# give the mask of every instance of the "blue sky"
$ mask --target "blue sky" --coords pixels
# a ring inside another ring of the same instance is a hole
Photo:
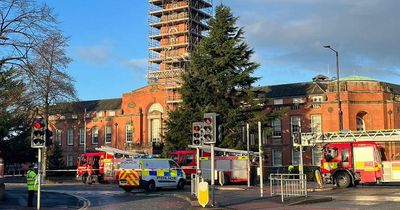
[[[357,75],[368,76],[378,80],[399,84],[400,48],[400,15],[397,11],[400,6],[400,1],[394,0],[276,0],[214,0],[214,6],[223,3],[232,8],[233,14],[239,17],[238,25],[244,27],[246,40],[255,51],[253,59],[262,65],[254,74],[261,78],[256,85],[266,85],[310,81],[313,76],[320,74],[335,76],[335,54],[322,46],[328,44],[339,51],[341,76]],[[148,28],[147,24],[148,0],[42,0],[55,10],[65,35],[70,37],[68,55],[74,60],[67,69],[74,78],[79,98],[83,100],[118,98],[126,93],[146,85]]]

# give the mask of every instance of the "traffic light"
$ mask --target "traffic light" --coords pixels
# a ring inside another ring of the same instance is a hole
[[[293,142],[293,146],[297,146],[301,145],[301,137],[300,132],[293,132],[292,136]]]
[[[31,147],[34,148],[41,148],[45,147],[45,123],[43,119],[41,118],[35,118],[32,123],[31,143]]]
[[[202,144],[202,138],[203,138],[201,134],[202,134],[202,130],[203,124],[202,122],[194,122],[192,126],[192,131],[193,135],[192,144],[196,146],[201,146]]]
[[[205,113],[204,116],[203,120],[204,122],[204,143],[209,144],[215,144],[218,137],[217,136],[217,114],[215,113]]]
[[[46,138],[46,144],[45,142],[46,147],[49,146],[51,146],[53,144],[52,140],[53,132],[48,129],[45,130]]]

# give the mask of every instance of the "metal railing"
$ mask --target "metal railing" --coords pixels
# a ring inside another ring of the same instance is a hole
[[[296,197],[306,197],[308,196],[307,191],[307,179],[305,174],[270,174],[270,192],[271,196],[280,195],[283,204],[284,200],[289,198]]]

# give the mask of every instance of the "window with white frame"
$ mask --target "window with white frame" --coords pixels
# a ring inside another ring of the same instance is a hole
[[[103,117],[103,111],[99,111],[96,113],[96,117]]]
[[[81,145],[85,144],[85,128],[79,128],[79,142]]]
[[[274,105],[283,105],[283,99],[274,99],[273,103],[274,101]]]
[[[108,116],[115,116],[115,111],[113,110],[109,110],[108,112]]]
[[[67,162],[66,163],[67,167],[72,166],[73,166],[73,155],[71,154],[67,154]]]
[[[281,137],[282,131],[281,119],[275,118],[277,119],[272,120],[272,137]]]
[[[312,99],[313,102],[312,107],[313,109],[317,109],[321,108],[321,102],[323,102],[323,96],[313,96]]]
[[[132,141],[133,131],[132,126],[131,124],[127,124],[125,127],[125,131],[126,141],[127,142],[131,143]]]
[[[320,148],[316,147],[317,148],[313,148],[312,151],[312,165],[316,166],[320,166],[321,164],[322,154],[322,150]]]
[[[92,144],[98,144],[99,142],[99,129],[97,127],[93,127],[91,130],[92,138]]]
[[[322,122],[321,115],[311,115],[311,132],[314,133],[321,133],[322,131]]]
[[[290,118],[291,122],[290,120],[291,124],[291,133],[293,134],[295,132],[300,132],[301,130],[300,131],[301,127],[301,120],[300,116],[291,116]]]
[[[272,165],[275,166],[282,166],[282,151],[279,149],[273,149],[272,152]]]
[[[62,143],[62,130],[57,129],[56,132],[55,139],[55,143],[59,145],[63,144]]]
[[[105,126],[105,143],[111,143],[112,139],[112,128],[111,126],[107,126],[106,128]]]
[[[67,131],[67,145],[73,145],[73,129],[71,128],[70,127]]]
[[[292,149],[292,165],[299,165],[300,159],[300,151],[295,150],[297,149]]]
[[[159,142],[161,141],[160,137],[161,125],[161,120],[159,119],[152,119],[151,121],[152,131],[151,135],[152,139],[151,137],[152,142]]]

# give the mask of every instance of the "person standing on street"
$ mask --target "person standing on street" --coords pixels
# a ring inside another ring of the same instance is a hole
[[[34,165],[31,165],[28,170],[27,173],[26,177],[27,181],[28,195],[28,207],[33,207],[33,200],[35,192],[36,191],[38,190],[38,187],[36,183],[37,179],[37,172],[36,174]]]

